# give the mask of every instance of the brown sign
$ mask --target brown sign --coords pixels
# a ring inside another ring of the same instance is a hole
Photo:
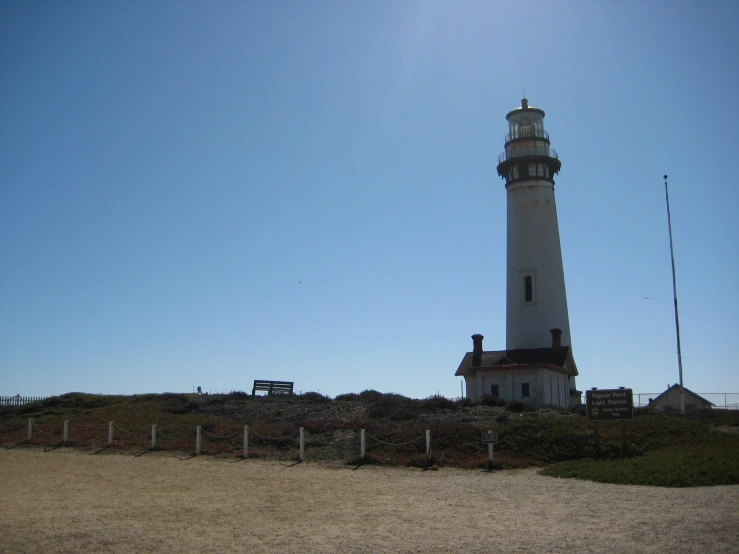
[[[633,400],[632,389],[622,388],[624,389],[613,389],[591,390],[586,390],[586,407],[587,419],[590,421],[609,421],[633,419]]]
[[[482,436],[482,440],[483,444],[497,444],[498,440],[498,436],[497,433],[483,433]]]

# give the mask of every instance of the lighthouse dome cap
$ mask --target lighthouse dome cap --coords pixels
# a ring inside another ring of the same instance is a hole
[[[521,106],[511,111],[506,115],[506,119],[510,119],[511,115],[519,114],[525,112],[535,112],[539,114],[543,117],[545,116],[545,112],[542,110],[529,105],[527,97],[521,100]]]

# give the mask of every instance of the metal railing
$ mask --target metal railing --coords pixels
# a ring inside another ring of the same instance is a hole
[[[705,392],[699,392],[695,394],[714,404],[714,409],[736,409],[739,405],[739,393]],[[633,392],[633,397],[634,407],[644,407],[648,406],[650,398],[654,399],[665,391],[660,392],[646,393],[639,393]],[[679,406],[676,407],[679,411]]]
[[[558,153],[554,149],[547,146],[536,146],[534,147],[517,148],[513,147],[510,150],[503,153],[498,157],[498,162],[500,163],[514,158],[536,156],[540,156],[558,159]]]
[[[26,397],[17,395],[15,396],[0,396],[0,406],[19,406],[27,403],[44,400],[48,397]]]
[[[505,144],[513,140],[530,138],[533,139],[538,139],[549,140],[549,133],[543,130],[529,129],[519,129],[507,134],[505,137]]]

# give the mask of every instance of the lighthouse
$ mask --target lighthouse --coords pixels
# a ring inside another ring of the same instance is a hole
[[[562,167],[558,154],[551,146],[549,135],[544,128],[545,111],[528,105],[528,100],[523,98],[520,106],[507,114],[508,130],[504,143],[505,150],[498,158],[497,172],[505,183],[507,226],[506,315],[506,350],[484,351],[482,345],[483,335],[473,334],[473,351],[466,354],[455,375],[464,377],[468,397],[474,399],[490,396],[504,400],[525,402],[535,407],[548,406],[568,407],[580,403],[581,392],[576,389],[575,378],[578,374],[572,353],[568,311],[555,197],[555,176]]]
[[[507,114],[508,132],[505,138],[505,150],[499,157],[498,174],[504,179],[507,199],[507,283],[506,306],[506,349],[540,348],[551,343],[551,329],[559,329],[561,344],[571,345],[568,312],[554,189],[555,185],[554,176],[559,172],[561,165],[557,152],[551,147],[548,133],[544,129],[544,111],[528,105],[527,99],[523,99],[520,106]]]

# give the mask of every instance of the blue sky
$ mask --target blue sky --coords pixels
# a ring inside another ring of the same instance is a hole
[[[292,380],[298,390],[336,394],[370,388],[412,396],[459,395],[461,381],[453,375],[475,332],[484,334],[486,350],[505,347],[505,189],[495,169],[506,131],[505,113],[519,105],[524,90],[531,104],[548,112],[545,123],[563,163],[556,189],[573,346],[580,373],[578,388],[628,386],[640,392],[659,392],[678,379],[663,174],[669,174],[686,387],[698,392],[739,392],[739,326],[737,193],[739,5],[733,2],[529,2],[407,1],[363,2],[2,2],[0,17],[0,394],[49,395],[73,391],[120,394],[193,390],[248,390],[254,378]]]

